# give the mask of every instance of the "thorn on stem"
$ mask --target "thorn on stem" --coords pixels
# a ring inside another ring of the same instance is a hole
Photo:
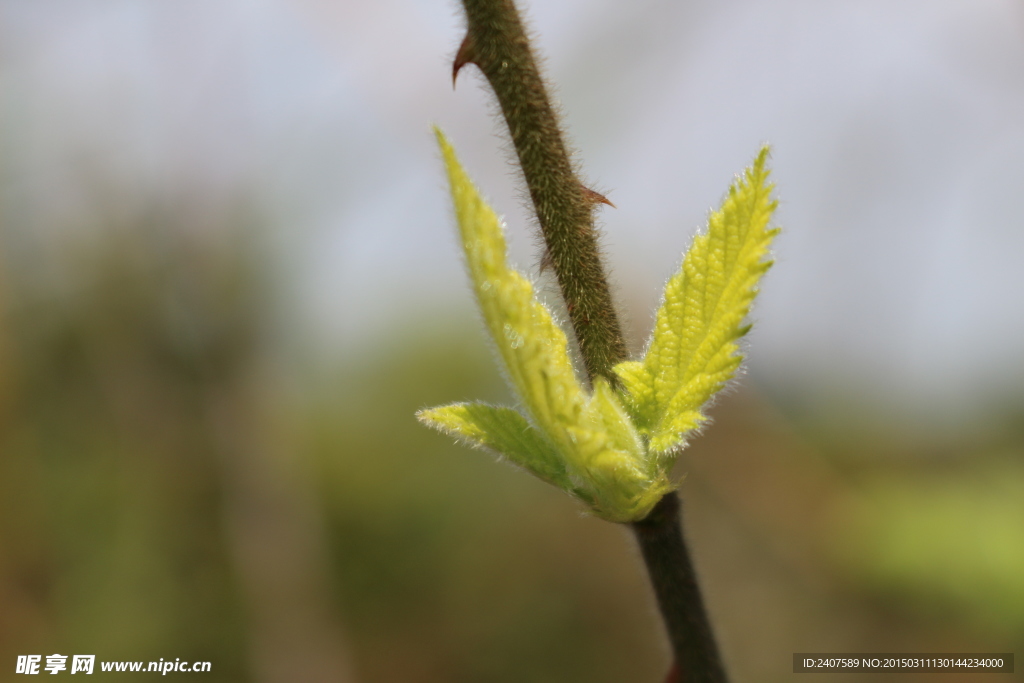
[[[591,189],[581,185],[584,196],[587,200],[595,204],[600,203],[608,205],[614,208],[618,208],[614,204],[603,195]]]
[[[670,670],[664,683],[679,683],[679,668],[677,663],[675,663]]]
[[[476,63],[472,46],[471,35],[467,33],[458,50],[453,63],[452,76],[453,90],[455,87],[457,76],[462,67],[469,63]]]

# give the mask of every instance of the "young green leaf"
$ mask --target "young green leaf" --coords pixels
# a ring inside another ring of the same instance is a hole
[[[606,519],[624,522],[642,518],[664,493],[673,488],[666,475],[651,462],[643,440],[617,394],[603,377],[597,380],[592,395],[581,387],[568,357],[566,337],[547,309],[535,298],[528,278],[508,266],[501,222],[480,196],[460,165],[448,141],[436,131],[446,165],[469,273],[484,320],[497,348],[506,373],[525,410],[525,416],[510,408],[498,408],[481,404],[458,404],[418,412],[423,423],[493,450],[589,504],[595,513]]]
[[[772,199],[767,166],[768,147],[761,149],[753,165],[731,186],[722,207],[710,216],[707,232],[696,237],[684,259],[681,270],[668,281],[657,315],[652,339],[642,362],[627,362],[617,366],[630,410],[639,430],[649,438],[648,445],[652,452],[666,456],[684,444],[686,436],[705,419],[700,408],[731,378],[742,360],[736,341],[750,329],[743,324],[757,290],[757,283],[772,263],[767,259],[769,244],[778,231],[767,227],[777,202]]]
[[[698,237],[685,258],[682,271],[668,282],[650,348],[642,362],[625,362],[614,368],[622,383],[621,393],[598,375],[592,393],[582,388],[569,361],[566,336],[534,294],[529,280],[508,265],[501,222],[475,189],[442,133],[436,133],[444,157],[468,269],[483,318],[498,351],[507,376],[525,411],[479,404],[455,404],[418,412],[423,423],[499,454],[587,503],[597,515],[615,522],[642,520],[663,495],[674,488],[668,476],[672,452],[703,419],[700,408],[728,379],[740,361],[735,340],[747,330],[742,326],[761,274],[767,269],[767,245],[775,232],[766,228],[772,209],[763,150],[742,181],[733,186],[722,209],[712,215],[708,233]]]
[[[561,449],[571,449],[572,442],[564,427],[578,423],[586,398],[585,393],[577,380],[567,353],[567,341],[564,332],[553,322],[550,312],[534,297],[531,284],[523,275],[508,266],[506,259],[506,245],[500,220],[484,201],[459,163],[452,147],[437,129],[437,138],[445,160],[459,229],[474,290],[486,324],[503,362],[509,380],[535,424]]]
[[[481,403],[459,403],[418,412],[419,419],[425,423],[466,441],[475,446],[484,447],[507,458],[545,481],[565,490],[572,488],[564,463],[558,453],[546,439],[530,425],[523,415],[511,408],[493,406]]]

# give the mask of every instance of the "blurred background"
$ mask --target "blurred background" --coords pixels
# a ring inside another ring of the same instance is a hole
[[[585,516],[572,500],[535,479],[418,426],[412,414],[421,407],[475,398],[511,403],[473,310],[430,125],[440,124],[508,225],[513,259],[551,296],[555,285],[538,274],[539,254],[503,129],[478,73],[467,67],[453,92],[449,65],[462,36],[460,9],[453,0],[86,0],[0,0],[0,664],[10,676],[17,654],[95,654],[99,660],[208,660],[210,681],[456,682],[661,681],[670,659],[639,556],[626,530]],[[1024,243],[1024,7],[1012,0],[684,0],[548,0],[526,8],[586,177],[618,206],[601,214],[607,256],[634,350],[642,350],[664,280],[733,177],[770,141],[783,233],[756,308],[746,373],[712,410],[714,422],[679,461],[687,529],[729,669],[740,683],[790,681],[792,652],[1019,652],[1024,634]]]

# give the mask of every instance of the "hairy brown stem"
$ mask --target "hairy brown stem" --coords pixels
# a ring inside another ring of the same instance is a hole
[[[612,367],[628,357],[599,253],[593,215],[596,203],[608,203],[603,196],[585,187],[578,178],[565,146],[555,111],[551,105],[516,8],[511,0],[462,0],[468,19],[468,31],[453,64],[453,79],[465,64],[472,63],[479,67],[493,88],[509,128],[543,235],[549,259],[557,278],[589,377],[603,376],[615,382]]]

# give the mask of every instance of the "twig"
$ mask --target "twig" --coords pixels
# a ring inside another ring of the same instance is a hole
[[[609,203],[603,196],[585,187],[577,177],[564,143],[555,112],[550,103],[516,8],[511,0],[462,0],[468,19],[468,31],[453,64],[453,80],[466,63],[476,64],[493,87],[513,140],[543,235],[549,257],[558,281],[589,377],[604,376],[614,383],[616,379],[610,368],[628,357],[599,253],[593,221],[595,203]]]
[[[589,378],[602,375],[615,383],[612,367],[628,357],[599,253],[592,215],[596,203],[610,203],[601,195],[585,187],[577,177],[513,0],[463,0],[469,27],[453,63],[453,83],[462,67],[471,62],[479,67],[494,90],[509,129],[536,212],[551,263],[559,283]],[[676,658],[675,672],[682,683],[725,683],[726,679],[681,531],[678,496],[674,493],[664,496],[648,517],[632,526],[642,550]]]
[[[674,492],[664,496],[645,519],[632,525],[643,555],[669,635],[682,683],[725,683],[727,679],[717,649],[681,528],[681,507],[679,496]]]

